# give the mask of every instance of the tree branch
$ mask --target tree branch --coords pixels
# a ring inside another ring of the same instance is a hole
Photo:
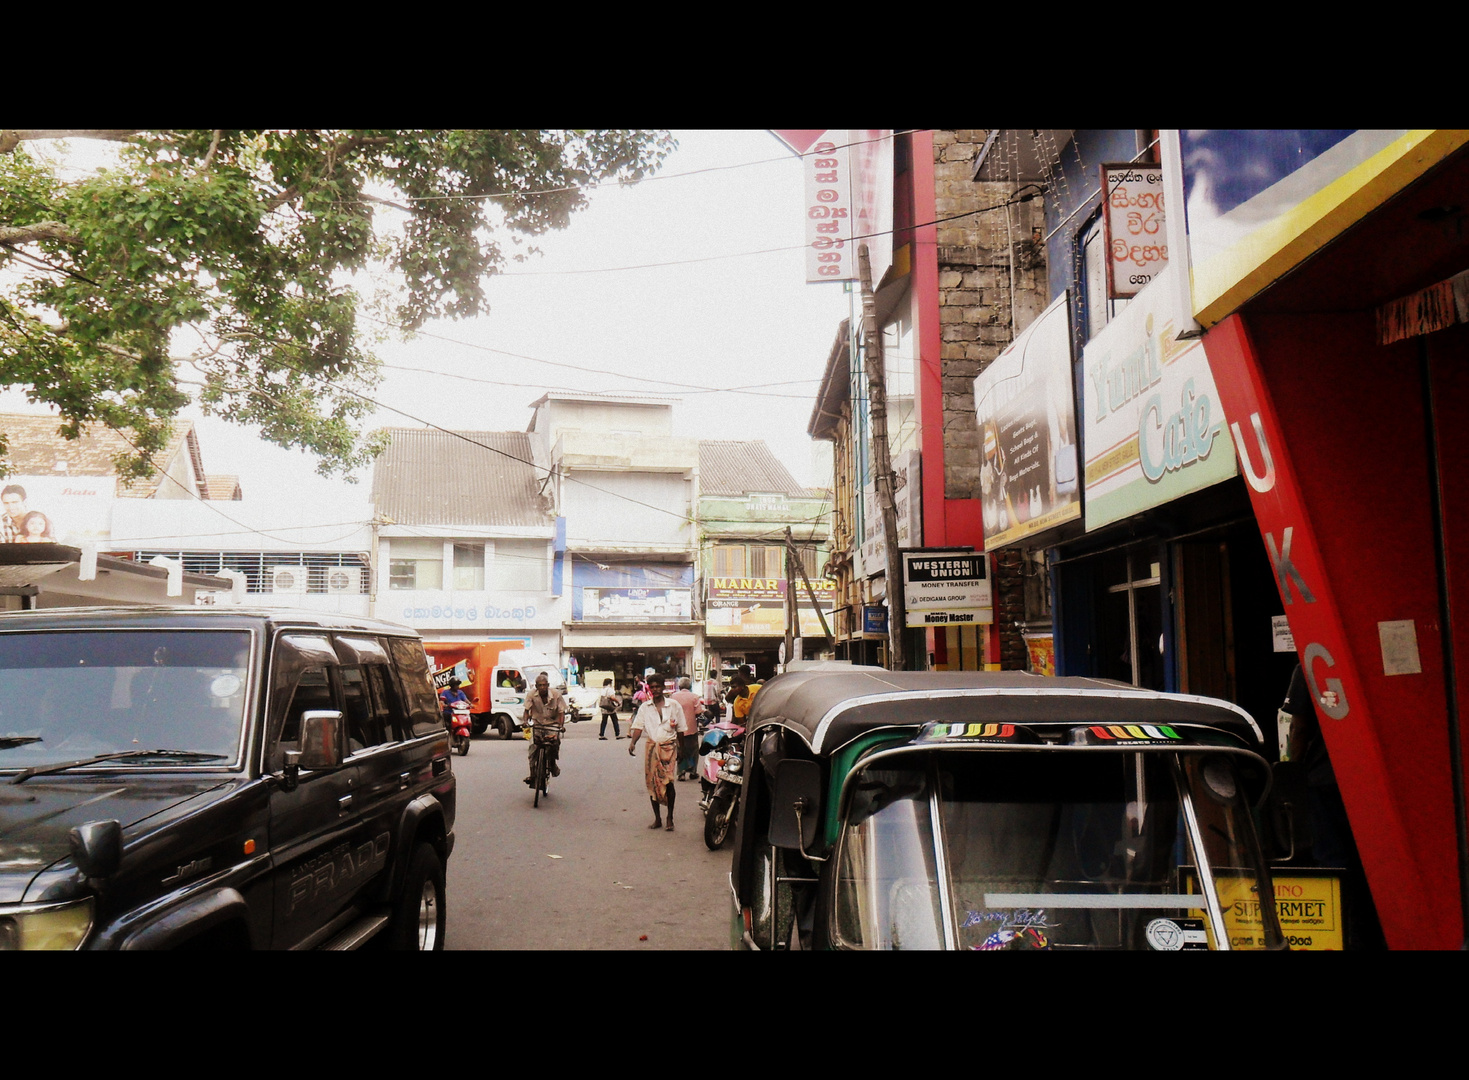
[[[44,221],[21,226],[0,226],[0,244],[12,245],[28,243],[44,239],[53,239],[73,243],[79,242],[80,236],[66,225],[55,221]]]
[[[215,129],[210,146],[198,170],[200,174],[208,170],[221,139],[222,133],[221,129]]]
[[[87,138],[121,142],[127,141],[139,132],[134,130],[89,129],[33,129],[29,130],[0,130],[0,153],[12,153],[20,142],[50,139],[79,138]]]

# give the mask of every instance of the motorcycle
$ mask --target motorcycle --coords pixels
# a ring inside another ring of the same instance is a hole
[[[446,712],[445,720],[451,734],[451,750],[465,757],[469,751],[472,728],[471,703],[467,700],[454,702]]]
[[[709,850],[719,850],[736,820],[742,784],[744,726],[731,722],[719,721],[708,724],[699,746],[699,778],[701,789],[700,807],[705,813],[704,839]]]

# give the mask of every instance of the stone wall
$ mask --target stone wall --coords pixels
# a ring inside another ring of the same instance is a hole
[[[980,447],[973,400],[973,380],[1045,306],[1046,275],[1042,244],[1043,201],[1039,198],[1007,208],[1002,207],[1017,186],[1006,182],[973,182],[974,163],[988,133],[984,130],[935,131],[934,135],[937,235],[939,274],[945,456],[945,495],[949,498],[979,498]],[[997,208],[952,220],[943,219],[990,207]]]
[[[1008,182],[974,182],[974,162],[988,134],[987,130],[954,130],[934,133],[937,234],[939,276],[946,498],[979,498],[980,443],[973,396],[973,379],[1045,308],[1047,284],[1043,240],[1043,197],[1004,208],[1018,186]],[[1021,627],[1027,616],[1022,554],[1017,548],[997,551],[997,572],[993,591],[1001,666],[1007,670],[1023,670],[1029,665]],[[996,208],[951,220],[942,220],[986,208]]]

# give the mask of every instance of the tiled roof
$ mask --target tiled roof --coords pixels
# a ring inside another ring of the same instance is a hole
[[[786,468],[772,453],[763,440],[743,441],[700,440],[700,492],[705,495],[742,495],[752,493],[776,493],[794,497],[804,497],[808,491],[797,483]]]
[[[207,477],[206,481],[207,489],[207,499],[214,500],[236,501],[244,498],[238,475],[217,474]]]
[[[0,414],[0,430],[7,438],[6,460],[15,474],[27,475],[114,476],[116,471],[112,459],[119,454],[134,452],[132,446],[120,435],[104,426],[92,425],[76,440],[67,440],[59,434],[59,417],[44,415]],[[189,453],[197,476],[203,477],[202,462],[192,422],[187,420],[177,423],[169,445],[153,459],[164,470],[183,449]],[[162,478],[161,471],[116,492],[121,497],[148,498],[153,496]]]
[[[538,481],[544,474],[533,468],[530,438],[525,432],[445,431],[440,430],[389,428],[390,446],[374,463],[372,495],[378,513],[404,525],[548,525],[552,519],[538,492]]]

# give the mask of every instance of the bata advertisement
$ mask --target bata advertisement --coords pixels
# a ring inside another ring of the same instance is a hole
[[[1001,547],[1081,516],[1072,382],[1067,293],[1062,293],[975,381],[974,395],[982,448],[981,481],[983,529],[987,548]]]
[[[782,637],[785,632],[785,580],[781,578],[750,578],[717,577],[709,579],[706,603],[706,634],[710,636],[759,636]]]
[[[1084,349],[1083,424],[1088,455],[1084,470],[1086,529],[1092,530],[1229,478],[1237,472],[1235,456],[1201,339],[1175,340],[1183,320],[1172,311],[1177,293],[1168,281],[1177,268],[1159,274],[1160,287],[1141,292]]]
[[[61,543],[77,546],[87,542],[104,542],[110,535],[110,507],[114,497],[114,481],[112,477],[83,476],[71,477],[45,477],[17,476],[0,485],[0,543]]]

